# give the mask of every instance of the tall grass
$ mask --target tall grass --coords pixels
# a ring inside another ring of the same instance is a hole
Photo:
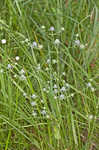
[[[1,0],[0,3],[0,150],[55,150],[99,150],[99,106],[98,81],[99,73],[98,69],[99,65],[98,60],[98,52],[99,44],[98,40],[99,14],[98,1],[88,0],[73,1],[71,0],[66,1],[64,0],[50,0],[52,1],[45,0],[39,1],[41,0]]]

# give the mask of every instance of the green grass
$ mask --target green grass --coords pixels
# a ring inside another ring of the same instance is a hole
[[[0,150],[75,150],[99,150],[99,95],[98,91],[99,87],[99,69],[99,63],[98,59],[99,53],[98,51],[99,47],[99,4],[98,0],[68,0],[67,3],[63,0],[0,0]],[[54,27],[54,31],[50,31],[51,27]],[[6,42],[1,40],[6,39]]]

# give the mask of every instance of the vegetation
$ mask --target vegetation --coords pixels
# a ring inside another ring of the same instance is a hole
[[[22,0],[0,0],[0,150],[75,150],[99,150],[99,92],[98,94],[99,63],[98,59],[99,53],[98,51],[99,47],[99,0]]]

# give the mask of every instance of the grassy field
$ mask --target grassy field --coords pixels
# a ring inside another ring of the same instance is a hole
[[[99,150],[99,76],[99,9],[99,0],[0,0],[0,150]]]

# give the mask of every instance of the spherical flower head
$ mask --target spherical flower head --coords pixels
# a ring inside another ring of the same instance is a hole
[[[1,68],[0,73],[3,73],[5,71],[2,69]]]
[[[55,29],[52,25],[50,28],[50,31],[54,31]]]
[[[59,45],[60,44],[60,40],[58,39],[57,38],[54,42],[55,45]]]
[[[58,63],[57,62],[56,59],[53,59],[52,62],[54,64]]]
[[[79,40],[75,40],[75,45],[80,46],[80,41]]]
[[[60,96],[61,101],[62,100],[66,97],[62,94]]]
[[[43,29],[45,29],[45,26],[43,25],[40,27]]]
[[[61,92],[65,92],[66,90],[65,86],[64,88],[63,86],[60,90]]]
[[[46,115],[46,110],[42,110],[41,113],[42,115]]]
[[[32,106],[36,106],[38,104],[34,101],[32,101],[31,104]]]
[[[2,44],[6,44],[6,39],[2,39],[1,42]]]
[[[65,30],[64,27],[61,27],[61,31],[64,31]]]
[[[22,70],[18,73],[22,74],[26,74],[25,73],[24,69],[20,69]]]
[[[23,73],[20,77],[20,78],[22,81],[27,79],[26,78],[26,77]]]
[[[40,64],[37,65],[37,70],[40,70],[41,68]]]
[[[87,87],[92,87],[91,83],[89,81],[87,84]]]
[[[37,47],[37,43],[34,41],[32,44],[32,48],[36,48]]]
[[[38,115],[37,114],[36,111],[33,111],[32,114],[34,117]]]
[[[82,44],[80,44],[80,48],[83,49],[86,47]]]
[[[18,56],[15,57],[16,61],[17,61],[21,58]]]
[[[31,97],[33,99],[37,98],[38,97],[34,94],[32,94]]]
[[[11,69],[12,67],[9,63],[7,67],[9,69]]]
[[[28,95],[24,92],[23,95],[25,97]]]
[[[41,50],[43,47],[43,45],[38,45],[38,49]]]

